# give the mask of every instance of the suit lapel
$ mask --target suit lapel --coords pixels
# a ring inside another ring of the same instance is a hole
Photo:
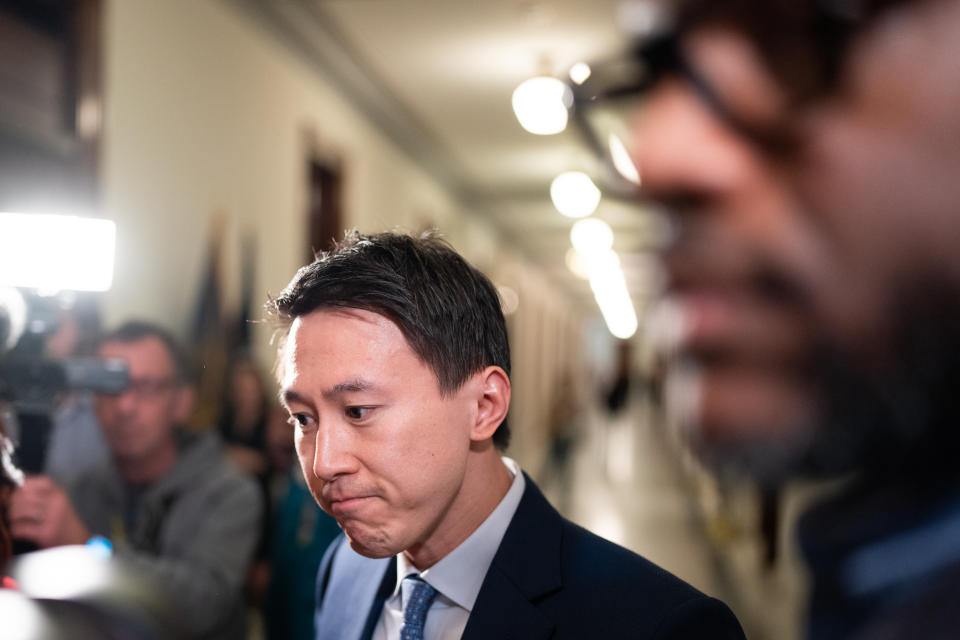
[[[491,566],[462,636],[462,640],[488,640],[492,638],[507,640],[547,640],[552,635],[554,624],[544,617],[541,613],[505,574],[495,567]]]
[[[485,578],[463,636],[463,640],[483,640],[489,638],[513,638],[519,640],[542,640],[552,636],[554,623],[543,616],[534,603],[545,596],[562,588],[561,566],[562,518],[549,504],[529,477],[525,475],[526,489]]]
[[[370,559],[356,553],[346,543],[342,543],[332,560],[331,573],[315,623],[315,640],[370,640],[386,599],[393,591],[396,580],[396,558]]]

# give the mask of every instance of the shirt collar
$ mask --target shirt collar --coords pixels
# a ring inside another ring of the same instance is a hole
[[[441,594],[470,613],[473,607],[489,567],[518,506],[525,489],[525,481],[519,465],[509,457],[502,457],[503,462],[514,478],[508,491],[494,510],[468,538],[434,565],[419,574]],[[418,572],[401,551],[397,556],[397,579],[394,594],[398,593],[403,578]]]

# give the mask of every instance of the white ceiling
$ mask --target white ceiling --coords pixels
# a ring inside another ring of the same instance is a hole
[[[514,117],[510,102],[513,90],[525,79],[546,71],[562,78],[573,63],[606,58],[626,48],[628,37],[617,27],[619,0],[474,0],[227,0],[251,13],[312,63],[318,65],[369,118],[465,204],[486,215],[527,257],[543,266],[587,310],[595,309],[587,283],[574,277],[563,264],[573,221],[558,214],[549,199],[549,182],[562,171],[577,169],[593,173],[596,167],[575,131],[570,129],[555,136],[535,136],[524,131]],[[634,205],[604,199],[595,214],[615,229],[616,245],[638,312],[649,288],[650,262],[646,256],[665,232],[653,213]]]

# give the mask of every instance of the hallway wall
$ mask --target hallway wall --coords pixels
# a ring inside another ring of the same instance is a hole
[[[514,253],[482,218],[461,206],[452,195],[353,109],[317,69],[309,67],[261,27],[221,2],[186,0],[107,0],[105,7],[105,96],[102,189],[105,216],[115,219],[118,229],[114,288],[105,298],[104,320],[109,326],[133,315],[154,320],[185,336],[206,261],[208,232],[215,214],[224,217],[223,289],[226,309],[234,308],[239,297],[240,236],[248,232],[257,235],[256,297],[279,291],[305,258],[307,159],[312,156],[340,163],[344,177],[344,225],[370,232],[398,227],[412,231],[437,225],[460,251],[500,283],[513,281],[522,298],[514,325],[522,327],[523,339],[513,338],[518,386],[533,392],[515,395],[514,410],[518,457],[533,456],[541,447],[540,416],[549,401],[538,385],[538,375],[552,380],[560,344],[575,352],[579,343],[577,318],[548,278],[535,266]],[[267,366],[273,358],[266,327],[256,327],[254,337],[258,358]],[[541,336],[550,336],[551,346],[542,348]]]

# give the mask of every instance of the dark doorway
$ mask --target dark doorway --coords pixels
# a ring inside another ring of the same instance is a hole
[[[342,172],[338,166],[311,160],[309,168],[308,231],[308,260],[312,261],[316,252],[329,250],[334,242],[343,234],[342,220]]]
[[[46,210],[50,212],[95,211],[97,204],[97,159],[102,117],[101,66],[100,54],[102,9],[100,0],[0,0],[0,210]]]

